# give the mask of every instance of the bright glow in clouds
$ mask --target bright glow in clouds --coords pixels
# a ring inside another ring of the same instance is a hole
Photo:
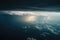
[[[24,16],[24,21],[27,22],[31,23],[32,22],[36,21],[36,16],[26,16],[25,18]]]

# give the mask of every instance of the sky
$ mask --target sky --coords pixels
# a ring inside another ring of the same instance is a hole
[[[60,11],[60,0],[16,0],[18,1],[12,0],[7,0],[3,1],[0,1],[0,10],[21,10],[34,11]]]

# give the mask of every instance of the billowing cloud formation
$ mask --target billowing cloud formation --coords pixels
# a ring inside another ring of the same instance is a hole
[[[12,15],[27,15],[25,16],[30,15],[40,16],[43,15],[41,16],[45,16],[50,20],[55,19],[56,20],[55,18],[60,17],[60,12],[55,12],[43,11],[2,11],[2,12]],[[51,18],[52,19],[50,19],[50,18]]]
[[[43,11],[3,11],[4,13],[12,15],[12,16],[9,16],[9,17],[8,16],[6,17],[7,19],[9,18],[8,22],[9,22],[14,25],[14,26],[11,26],[10,25],[8,27],[10,26],[10,27],[14,27],[13,29],[15,28],[15,26],[19,28],[18,30],[20,31],[20,30],[22,31],[21,29],[23,29],[23,30],[25,33],[28,33],[28,36],[27,39],[29,39],[30,40],[31,38],[29,38],[30,37],[30,34],[32,36],[32,35],[35,35],[32,37],[33,39],[36,40],[36,38],[34,39],[34,36],[36,36],[37,37],[38,34],[40,37],[41,35],[45,37],[47,37],[47,35],[53,35],[54,34],[54,35],[59,35],[60,34],[60,23],[59,22],[60,22],[60,18],[59,17],[60,17],[60,15],[59,12],[43,12]],[[49,16],[49,17],[52,17],[50,18],[51,21],[48,20],[48,22],[45,16]],[[24,16],[24,15],[37,15],[38,17],[35,16],[30,16],[28,17],[28,16]],[[21,20],[22,18],[26,18],[23,20],[22,21]],[[6,20],[7,23],[7,20],[6,19],[4,19],[4,21]],[[20,15],[23,15],[23,17],[20,16]],[[17,14],[18,16],[16,16]],[[43,16],[41,16],[42,14]],[[54,19],[53,21],[52,19]],[[13,21],[11,21],[12,19]],[[33,23],[32,21],[34,21]],[[37,29],[38,31],[36,31]],[[5,16],[4,17],[5,18]],[[10,18],[10,17],[12,17]],[[38,18],[36,19],[36,18]],[[29,19],[27,20],[27,19]],[[5,24],[7,24],[5,23]],[[24,23],[26,23],[24,24]],[[11,29],[9,28],[9,29]],[[22,28],[20,29],[20,28]],[[8,18],[7,17],[8,17]],[[12,18],[13,17],[13,18]],[[31,20],[32,19],[32,20]],[[46,20],[45,19],[46,19]],[[10,21],[9,20],[10,20]],[[20,21],[21,21],[21,22]],[[26,22],[25,22],[26,21]],[[53,37],[53,36],[52,36]],[[50,37],[49,38],[50,38]]]
[[[60,12],[55,12],[43,11],[2,11],[2,12],[12,15],[27,15],[25,16],[30,15],[41,16],[41,15],[47,17],[48,20],[57,20],[58,19],[59,16],[60,18]],[[56,17],[57,19],[55,19]]]

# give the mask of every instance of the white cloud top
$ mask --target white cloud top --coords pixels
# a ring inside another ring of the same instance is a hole
[[[21,15],[25,14],[32,15],[39,15],[37,16],[43,15],[48,16],[46,15],[50,16],[60,14],[60,12],[54,12],[42,11],[5,11],[3,12],[10,14],[11,15],[15,14],[13,15]]]

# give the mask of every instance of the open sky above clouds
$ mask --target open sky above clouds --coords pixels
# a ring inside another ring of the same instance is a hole
[[[31,10],[42,11],[60,11],[60,0],[15,0],[17,1],[13,0],[5,0],[7,1],[3,1],[1,2],[0,0],[0,10],[28,10],[26,11],[30,10],[31,12]]]

